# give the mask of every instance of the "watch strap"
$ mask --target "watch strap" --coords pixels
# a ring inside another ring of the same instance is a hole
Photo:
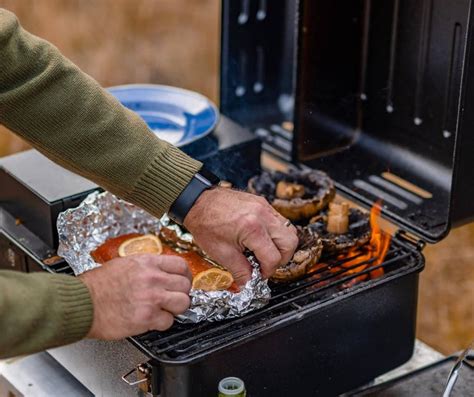
[[[178,224],[182,225],[186,216],[200,195],[206,190],[218,185],[219,181],[219,178],[209,171],[203,168],[199,172],[195,174],[189,183],[171,206],[168,214],[171,219]]]

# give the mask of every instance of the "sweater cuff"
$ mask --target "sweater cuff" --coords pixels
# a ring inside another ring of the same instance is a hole
[[[141,177],[136,184],[132,192],[125,197],[126,200],[138,205],[156,217],[160,217],[168,210],[179,195],[189,183],[194,175],[202,168],[202,163],[191,158],[177,148],[171,145],[167,145],[167,148],[155,158]]]
[[[71,276],[56,275],[51,277],[52,282],[56,289],[57,304],[62,314],[61,318],[62,322],[60,326],[58,345],[63,345],[75,342],[85,337],[88,333],[92,325],[93,317],[93,303],[87,286],[79,279]]]

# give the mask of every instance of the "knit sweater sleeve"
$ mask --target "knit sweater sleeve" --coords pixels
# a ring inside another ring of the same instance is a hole
[[[92,324],[93,312],[92,303],[87,286],[77,278],[71,276],[44,274],[28,274],[12,271],[2,270],[0,274],[0,359],[34,352],[74,342],[86,336]]]
[[[22,137],[47,156],[64,167],[82,175],[121,197],[142,207],[154,215],[159,216],[168,209],[201,166],[199,162],[195,161],[173,146],[157,138],[139,116],[125,108],[93,79],[69,61],[51,44],[23,30],[14,14],[0,8],[0,122]]]

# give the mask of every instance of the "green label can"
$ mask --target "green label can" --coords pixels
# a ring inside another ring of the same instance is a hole
[[[240,379],[236,377],[226,377],[219,382],[218,389],[219,392],[218,397],[246,397],[246,391],[244,382]]]

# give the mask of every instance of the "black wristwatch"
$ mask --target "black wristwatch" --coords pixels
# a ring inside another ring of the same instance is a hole
[[[204,191],[218,185],[220,180],[217,176],[204,168],[202,168],[199,172],[195,174],[189,183],[171,206],[168,214],[171,219],[178,224],[182,225],[187,214],[198,198]]]

